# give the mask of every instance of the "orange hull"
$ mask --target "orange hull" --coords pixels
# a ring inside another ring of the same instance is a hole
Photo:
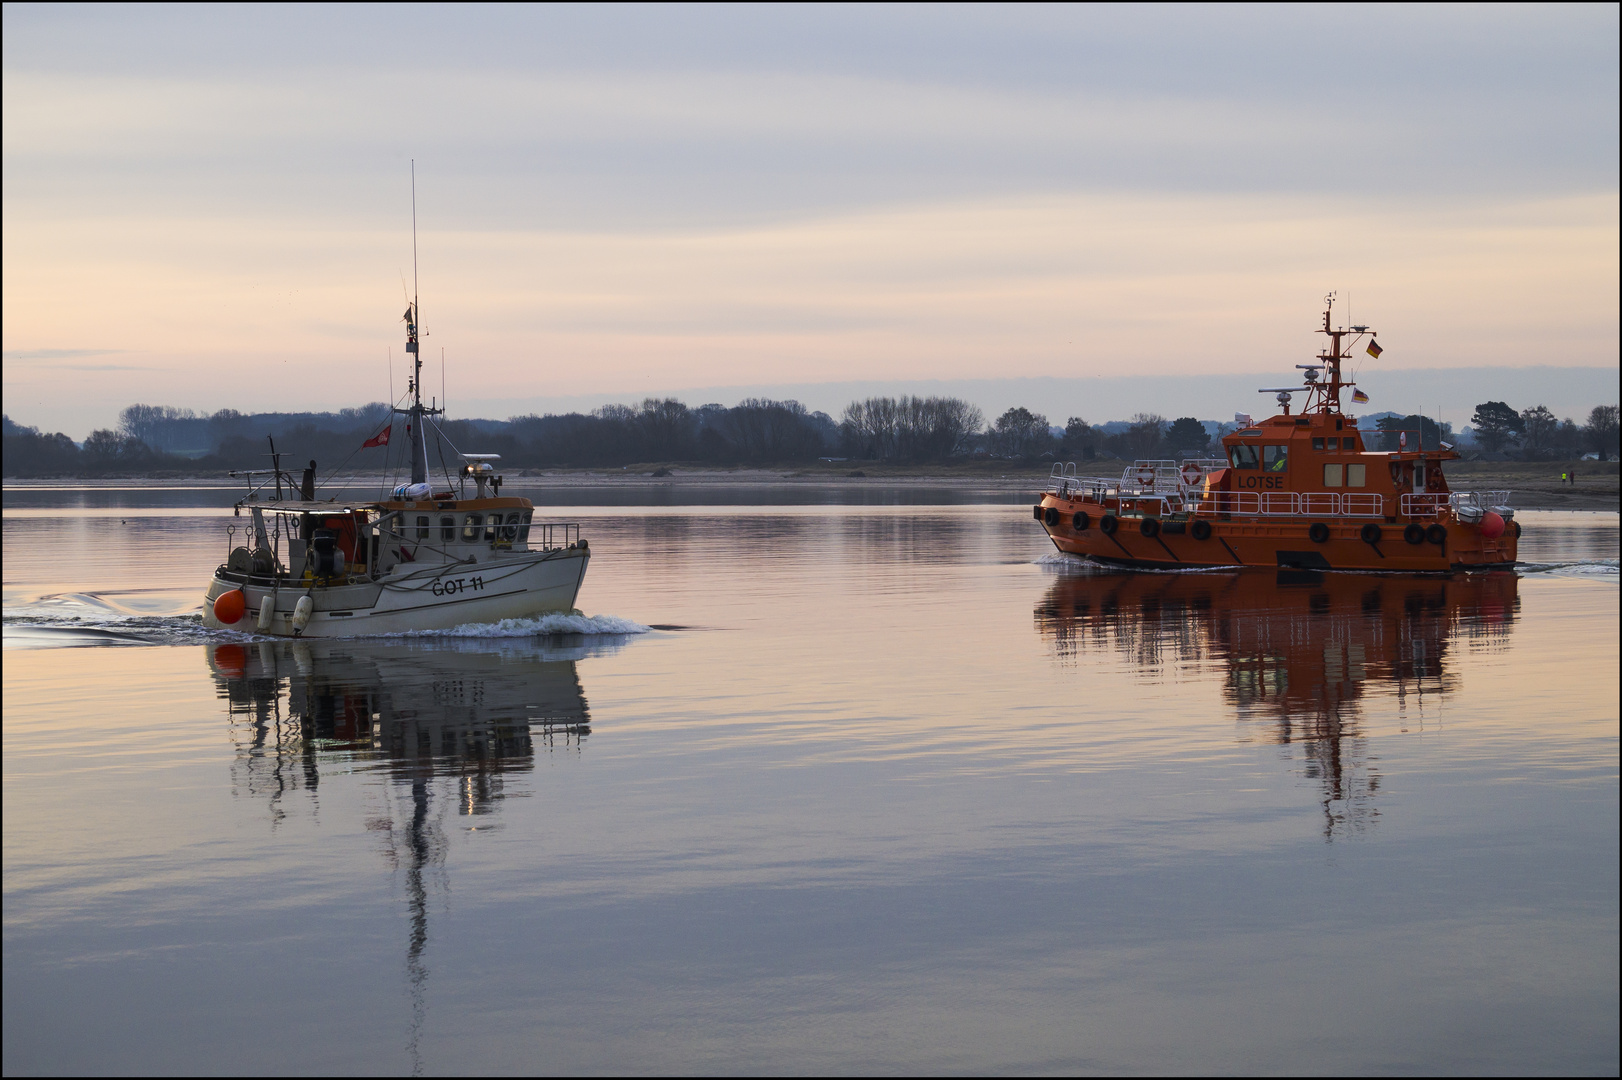
[[[1497,539],[1487,539],[1479,527],[1466,524],[1445,513],[1427,519],[1371,521],[1354,519],[1226,519],[1219,515],[1188,515],[1185,520],[1114,516],[1112,508],[1084,496],[1064,497],[1050,492],[1032,509],[1058,550],[1108,563],[1162,569],[1223,566],[1296,567],[1305,569],[1422,572],[1508,567],[1516,561],[1518,525],[1512,523]],[[1417,544],[1407,541],[1404,534],[1410,524],[1429,534]],[[1203,522],[1211,531],[1206,539],[1198,539],[1194,523]],[[1322,525],[1328,534],[1322,540],[1313,540],[1314,525]],[[1372,525],[1379,533],[1378,539],[1364,540],[1364,530]],[[1106,532],[1106,517],[1117,523],[1114,532]],[[1084,528],[1076,528],[1077,514],[1085,514]],[[1056,511],[1057,522],[1048,524],[1048,509]],[[1144,522],[1153,522],[1151,535],[1145,534]]]

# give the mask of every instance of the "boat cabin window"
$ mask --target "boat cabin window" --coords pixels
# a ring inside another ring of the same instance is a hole
[[[1364,487],[1366,483],[1366,465],[1361,463],[1355,463],[1346,465],[1346,486],[1351,487]]]
[[[420,541],[428,539],[430,532],[430,520],[428,516],[423,515],[416,518],[416,539]]]
[[[520,515],[516,510],[507,514],[505,523],[502,532],[503,539],[510,543],[518,538]]]
[[[1321,437],[1314,437],[1312,440],[1312,449],[1321,451],[1325,449],[1325,440]],[[1334,444],[1334,440],[1332,438],[1329,442],[1329,448],[1333,448]]]
[[[1287,463],[1288,445],[1268,445],[1263,447],[1262,464],[1264,471],[1281,472],[1285,470]]]
[[[484,535],[484,542],[494,542],[501,538],[502,515],[498,513],[492,513],[488,517]]]
[[[532,515],[532,511],[524,511],[521,516],[517,532],[517,537],[520,542],[527,542]]]
[[[1230,447],[1230,461],[1233,468],[1240,469],[1256,469],[1258,466],[1257,447],[1251,444],[1236,444]]]
[[[1340,487],[1343,483],[1344,466],[1340,463],[1324,464],[1323,469],[1324,477],[1323,482],[1325,487]]]
[[[449,543],[454,541],[456,537],[455,520],[453,516],[441,516],[440,521],[442,542]]]
[[[477,542],[480,538],[483,514],[466,514],[463,519],[462,540],[467,543]]]

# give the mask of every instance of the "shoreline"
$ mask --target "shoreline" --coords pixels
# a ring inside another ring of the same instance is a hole
[[[708,468],[640,463],[620,469],[526,469],[507,474],[507,486],[512,489],[763,487],[890,487],[1039,492],[1047,486],[1048,474],[1032,470],[995,470],[977,462],[965,469],[905,467],[841,462],[834,466]],[[1511,505],[1520,510],[1619,511],[1619,464],[1615,462],[1576,462],[1577,483],[1561,484],[1559,474],[1573,464],[1549,463],[1451,462],[1446,470],[1454,490],[1509,489]],[[244,481],[228,477],[180,474],[112,477],[7,478],[1,491],[60,489],[104,490],[117,488],[245,490]],[[389,478],[376,473],[350,477],[345,489],[382,488]],[[1113,473],[1101,461],[1097,466],[1100,473]]]

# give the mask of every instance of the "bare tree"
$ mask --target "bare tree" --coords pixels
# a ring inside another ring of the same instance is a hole
[[[1583,431],[1585,437],[1590,448],[1599,454],[1602,460],[1607,460],[1618,453],[1619,434],[1619,410],[1617,405],[1596,406],[1591,412]]]
[[[1557,418],[1546,406],[1541,404],[1524,410],[1520,414],[1520,425],[1524,448],[1528,459],[1534,460],[1546,454],[1551,446],[1559,425]]]
[[[1004,456],[1020,458],[1034,457],[1051,447],[1053,440],[1046,417],[1041,414],[1035,414],[1023,407],[1015,407],[1008,410],[998,418],[990,433],[994,450]]]

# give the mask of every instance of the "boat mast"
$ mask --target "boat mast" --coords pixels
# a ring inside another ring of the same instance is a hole
[[[413,292],[404,318],[407,325],[406,353],[412,358],[413,372],[408,386],[412,401],[408,409],[394,408],[394,413],[408,416],[408,436],[411,465],[411,484],[415,485],[428,483],[428,468],[425,423],[427,417],[443,413],[444,409],[432,405],[424,407],[421,400],[421,375],[422,361],[419,345],[420,313],[418,291],[418,267],[414,159],[411,170],[413,252]]]
[[[408,326],[407,352],[412,355],[414,368],[412,383],[413,402],[410,411],[410,421],[413,437],[411,441],[411,483],[416,484],[426,483],[428,478],[426,439],[424,427],[424,410],[421,403],[421,357],[418,338],[418,327],[420,323],[420,305],[418,289],[417,227],[416,222],[414,159],[411,168],[413,236],[413,298]]]
[[[1321,411],[1326,412],[1340,412],[1341,363],[1344,358],[1342,339],[1347,332],[1331,327],[1331,313],[1336,294],[1330,293],[1325,299],[1326,307],[1322,332],[1330,337],[1330,347],[1317,358],[1326,365],[1328,376],[1327,384],[1323,386],[1323,396],[1321,400]]]

